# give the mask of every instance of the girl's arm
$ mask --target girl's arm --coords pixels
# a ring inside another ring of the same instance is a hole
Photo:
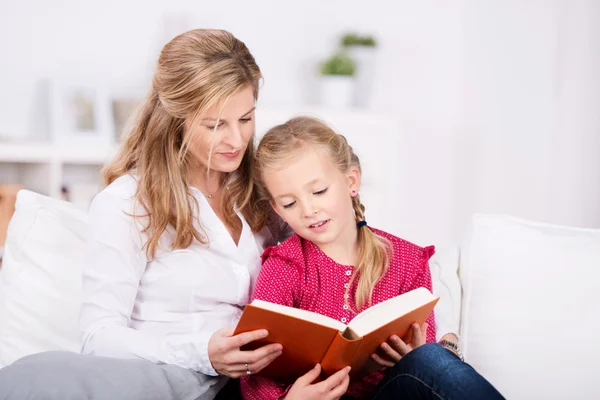
[[[407,281],[407,286],[405,292],[422,287],[426,288],[432,293],[432,281],[428,259],[434,254],[434,249],[432,245],[423,249],[423,254],[416,267],[414,275]],[[426,343],[436,342],[436,333],[434,312],[432,312],[426,320],[428,327],[426,337]]]
[[[267,258],[264,262],[258,277],[252,299],[258,299],[292,307],[294,306],[294,294],[298,288],[300,280],[299,268],[290,262],[276,256]],[[280,384],[270,379],[256,376],[241,377],[241,390],[245,399],[278,399],[284,397],[291,386]],[[283,352],[287,351],[284,347]]]

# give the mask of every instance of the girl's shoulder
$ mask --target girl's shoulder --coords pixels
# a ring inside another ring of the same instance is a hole
[[[377,235],[389,241],[392,247],[394,258],[401,258],[408,261],[412,260],[417,263],[421,263],[430,259],[435,253],[435,246],[432,245],[423,247],[384,231],[374,228],[369,227],[369,229]]]
[[[266,248],[262,255],[262,260],[263,264],[268,258],[276,258],[291,262],[295,264],[298,263],[302,263],[304,259],[303,252],[302,239],[295,233],[284,241],[273,246]]]

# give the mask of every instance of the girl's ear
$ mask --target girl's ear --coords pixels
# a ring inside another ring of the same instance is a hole
[[[347,180],[350,192],[351,193],[358,193],[359,189],[360,189],[361,179],[361,175],[360,170],[356,167],[351,167],[347,175]]]

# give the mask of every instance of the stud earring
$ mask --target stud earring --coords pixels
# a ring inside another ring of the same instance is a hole
[[[356,190],[352,190],[351,192],[352,196],[355,196],[357,194]]]

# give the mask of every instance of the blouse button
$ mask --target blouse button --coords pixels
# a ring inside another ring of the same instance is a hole
[[[347,284],[346,282],[344,285],[344,288],[348,288],[349,286],[348,282]]]
[[[349,271],[346,271],[346,275],[349,276],[351,275],[351,271],[347,270]]]
[[[348,305],[344,305],[343,308],[344,310],[348,310],[349,308],[349,306]]]
[[[349,297],[349,294],[345,294],[344,297],[346,299],[350,298]]]
[[[347,319],[344,317],[345,318],[341,318],[341,321],[344,323],[346,323]]]

